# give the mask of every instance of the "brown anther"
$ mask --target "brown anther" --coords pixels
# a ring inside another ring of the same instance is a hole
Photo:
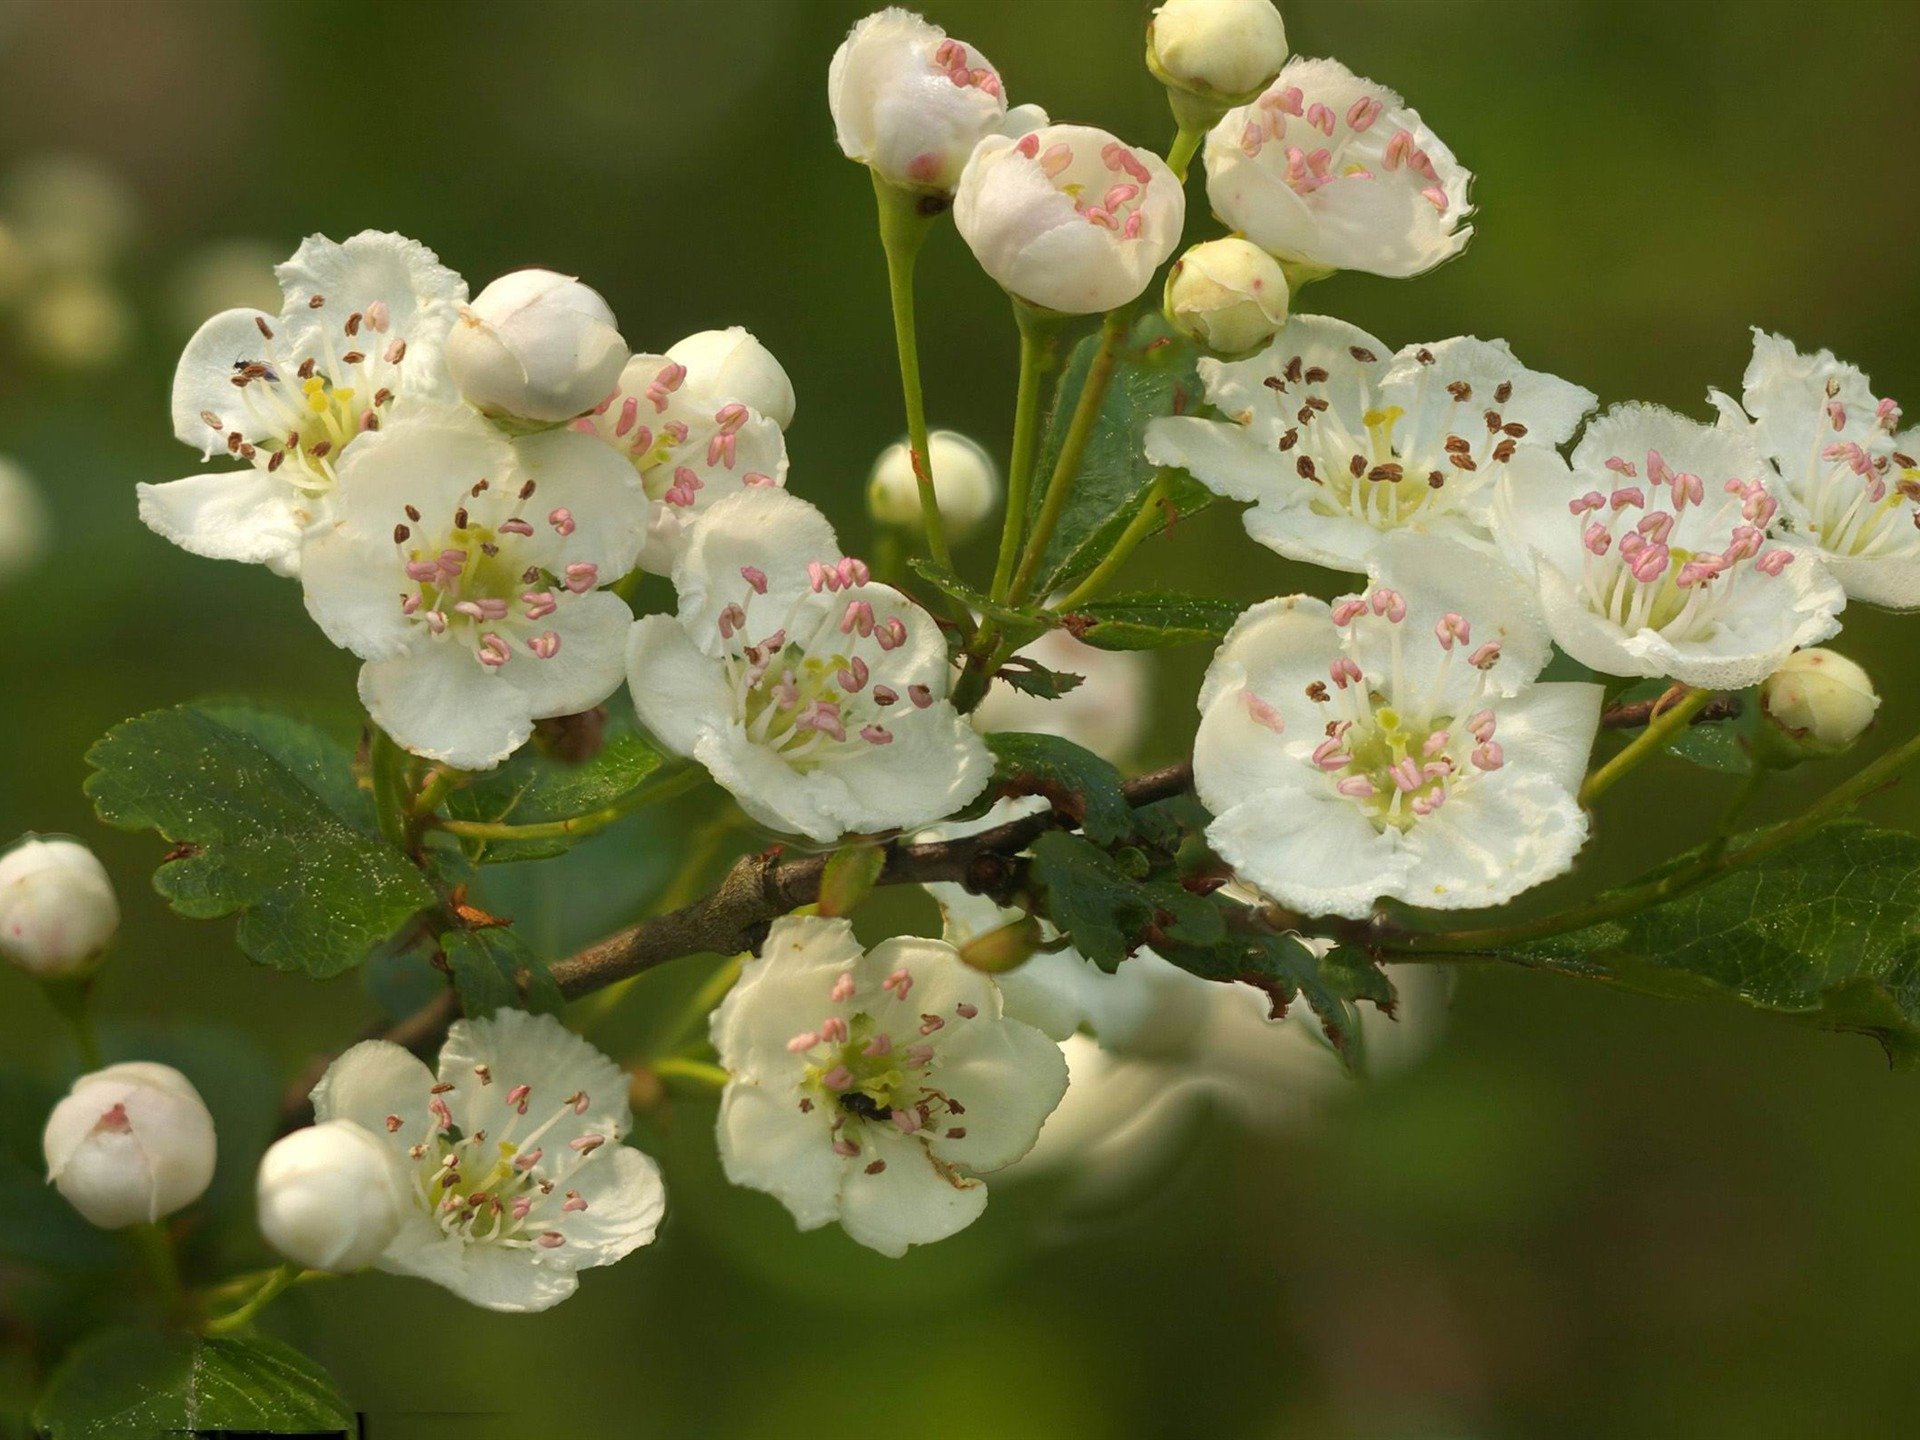
[[[1326,411],[1331,403],[1323,397],[1314,396],[1307,399],[1306,405],[1315,411]]]
[[[476,498],[486,491],[489,487],[489,481],[483,477],[470,488],[470,496]]]
[[[518,498],[524,501],[531,498],[535,492],[536,488],[536,481],[529,479],[523,486],[519,492]]]
[[[1371,364],[1378,363],[1378,356],[1369,349],[1359,346],[1353,346],[1348,348],[1350,355],[1357,361],[1364,364]]]
[[[1503,433],[1516,439],[1524,438],[1528,432],[1527,426],[1519,422],[1508,422],[1502,426]]]
[[[430,1094],[439,1095],[451,1092],[456,1088],[452,1082],[440,1082],[430,1087]]]
[[[500,552],[498,545],[490,542],[482,542],[481,546],[482,554],[489,558],[497,557]]]
[[[344,332],[350,337],[356,336],[360,328],[362,320],[362,313],[356,311],[349,316],[344,324]]]
[[[309,298],[308,305],[310,309],[317,309],[322,308],[325,303],[324,296],[316,294]]]
[[[230,376],[230,384],[239,389],[244,389],[250,382],[249,377],[242,373]]]
[[[332,451],[332,441],[323,440],[310,447],[309,454],[316,459],[323,458]]]
[[[1429,471],[1427,482],[1431,489],[1440,489],[1444,487],[1445,481],[1444,472],[1437,470]]]
[[[461,506],[454,511],[453,523],[454,529],[463,531],[468,528],[470,516],[466,506]]]
[[[256,315],[255,320],[256,327],[265,338],[270,339],[274,338],[274,333],[264,316]]]
[[[1368,473],[1369,480],[1376,481],[1385,481],[1397,483],[1403,478],[1403,469],[1401,465],[1389,462],[1374,466]]]
[[[1495,388],[1494,397],[1497,404],[1506,404],[1510,399],[1513,392],[1512,382],[1504,381]]]
[[[404,506],[404,511],[408,519],[416,523],[421,520],[421,512],[413,504],[408,504]]]
[[[886,1162],[882,1159],[876,1159],[865,1167],[865,1173],[871,1175],[876,1175],[882,1173],[886,1168]]]
[[[296,370],[296,376],[302,380],[312,378],[316,369],[316,359],[310,356],[304,360]]]
[[[1501,441],[1496,445],[1491,453],[1491,458],[1497,463],[1505,464],[1511,460],[1517,451],[1517,442],[1510,437]]]
[[[1309,384],[1317,384],[1324,383],[1329,377],[1329,372],[1321,367],[1310,367],[1304,371],[1304,379]]]
[[[1484,413],[1484,419],[1489,433],[1496,433],[1501,430],[1503,423],[1503,418],[1496,410],[1490,409]]]
[[[283,450],[279,450],[274,452],[267,465],[268,474],[277,471],[284,462],[287,453]]]
[[[947,1139],[965,1139],[967,1132],[965,1127],[950,1127],[945,1133]]]
[[[1430,349],[1423,347],[1416,352],[1416,360],[1423,365],[1432,365],[1436,361]]]
[[[1279,376],[1269,376],[1262,380],[1264,386],[1278,393],[1285,393],[1287,389],[1287,383]]]
[[[1292,449],[1298,441],[1299,433],[1296,428],[1289,428],[1282,436],[1278,443],[1279,450],[1284,452]]]
[[[395,525],[393,532],[393,540],[396,545],[404,544],[410,537],[410,528],[403,523]]]
[[[1449,435],[1444,442],[1444,449],[1449,453],[1470,453],[1472,447],[1471,443],[1464,438],[1456,435]]]
[[[1290,360],[1285,368],[1284,373],[1288,380],[1297,383],[1301,380],[1303,365],[1302,358],[1296,355]]]
[[[375,406],[383,406],[391,402],[394,392],[389,388],[383,387],[376,392],[373,402]]]
[[[364,353],[356,350],[351,350],[344,353],[341,358],[343,364],[350,365],[360,365],[366,358]]]
[[[390,1114],[385,1117],[384,1125],[388,1133],[396,1133],[402,1126],[402,1118],[396,1114]]]
[[[1450,462],[1455,468],[1470,472],[1477,470],[1477,465],[1470,455],[1461,453],[1456,453],[1449,456]]]
[[[244,438],[240,432],[236,430],[228,433],[226,437],[226,447],[229,453],[238,453]]]
[[[1316,703],[1327,703],[1330,698],[1326,683],[1322,681],[1316,680],[1305,686],[1305,693],[1308,699]]]
[[[1296,462],[1296,472],[1301,478],[1318,481],[1313,459],[1309,456],[1301,455]]]
[[[1464,403],[1471,399],[1472,393],[1472,386],[1466,381],[1455,381],[1446,386],[1448,393],[1456,402]]]
[[[1367,472],[1367,460],[1363,455],[1355,454],[1350,459],[1348,468],[1352,477],[1359,478]]]

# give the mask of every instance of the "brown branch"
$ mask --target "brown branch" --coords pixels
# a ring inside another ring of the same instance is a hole
[[[1665,695],[1651,700],[1613,705],[1603,711],[1600,724],[1603,729],[1634,729],[1647,725],[1656,713],[1671,703]],[[1739,717],[1743,710],[1743,699],[1737,694],[1723,694],[1709,701],[1689,721],[1690,725],[1725,722]]]
[[[681,908],[641,921],[554,964],[550,971],[567,999],[577,999],[670,961],[700,954],[730,955],[757,948],[774,920],[818,899],[828,853],[786,858],[779,847],[740,858],[712,892]],[[1001,894],[1015,877],[1014,858],[1045,831],[1075,823],[1072,817],[1052,808],[972,835],[945,841],[915,844],[888,840],[878,886],[954,882],[978,893]],[[430,1061],[459,1010],[451,988],[403,1020],[362,1035],[401,1043]],[[1127,801],[1137,807],[1178,796],[1192,787],[1192,764],[1182,763],[1124,782]],[[283,1099],[282,1123],[289,1128],[305,1123],[310,1115],[307,1094],[331,1058],[313,1064]]]

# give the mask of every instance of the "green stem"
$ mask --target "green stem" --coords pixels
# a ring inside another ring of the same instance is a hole
[[[952,561],[933,478],[918,352],[913,278],[917,256],[928,234],[932,217],[921,208],[925,197],[885,182],[876,171],[873,176],[878,212],[879,232],[887,265],[891,308],[905,409],[912,467],[916,476],[930,557],[943,569],[951,571]]]
[[[161,1222],[148,1222],[131,1227],[128,1233],[141,1254],[156,1295],[163,1309],[173,1316],[184,1311],[184,1292],[171,1232]]]
[[[68,1024],[84,1069],[90,1071],[99,1069],[104,1062],[90,1007],[92,984],[91,977],[44,980],[42,986],[49,1002]]]
[[[1661,878],[1600,896],[1579,906],[1523,924],[1397,938],[1382,951],[1397,958],[1474,954],[1496,956],[1507,947],[1616,919],[1673,898],[1730,871],[1749,865],[1850,810],[1920,757],[1920,733],[1887,752],[1819,799],[1794,819],[1754,834],[1744,845],[1709,846],[1696,861]]]
[[[268,1273],[265,1279],[245,1302],[235,1309],[212,1319],[204,1326],[204,1333],[210,1336],[220,1336],[250,1327],[255,1318],[278,1296],[293,1285],[322,1276],[324,1272],[303,1270],[293,1264],[283,1264]]]
[[[554,821],[521,824],[439,818],[433,821],[434,827],[464,839],[487,841],[542,841],[594,834],[639,809],[684,794],[705,779],[704,768],[688,765],[644,782],[602,809]]]
[[[1069,499],[1087,447],[1095,429],[1135,311],[1131,303],[1108,313],[1102,324],[1100,343],[1091,361],[1045,495],[1007,597],[1015,605],[1027,597],[1043,561],[1049,543]]]
[[[1139,508],[1106,556],[1073,589],[1050,608],[1052,613],[1064,613],[1101,593],[1140,543],[1164,523],[1162,504],[1167,495],[1173,471],[1162,468],[1145,494]]]
[[[1765,766],[1755,764],[1743,779],[1739,788],[1723,810],[1706,851],[1708,858],[1717,858],[1725,852],[1732,840],[1742,817],[1764,786],[1770,772]]]
[[[1178,130],[1175,138],[1167,153],[1166,162],[1169,168],[1184,186],[1187,179],[1191,162],[1207,132],[1204,128],[1190,128],[1183,124]]]
[[[379,829],[382,835],[392,843],[404,846],[407,840],[407,820],[410,796],[406,777],[411,757],[377,726],[372,726],[369,750],[371,777]]]
[[[1708,688],[1691,691],[1656,715],[1638,736],[1603,766],[1588,776],[1580,791],[1579,802],[1589,809],[1606,791],[1645,760],[1661,750],[1690,724],[1692,717],[1714,698],[1715,692]]]
[[[1012,445],[1008,469],[1006,508],[991,593],[993,600],[1004,599],[1011,584],[1025,526],[1031,483],[1040,445],[1044,382],[1054,366],[1062,318],[1017,300],[1012,303],[1020,337],[1019,373]]]
[[[682,1057],[666,1057],[649,1063],[647,1068],[662,1079],[677,1079],[689,1081],[701,1086],[717,1089],[724,1087],[730,1078],[728,1072],[716,1064]]]

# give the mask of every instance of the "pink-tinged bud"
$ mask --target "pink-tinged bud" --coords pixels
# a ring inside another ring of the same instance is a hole
[[[206,1190],[214,1172],[216,1140],[212,1119],[198,1092],[178,1070],[148,1061],[114,1065],[80,1077],[49,1115],[42,1138],[49,1180],[88,1222],[106,1230],[156,1220],[193,1202]]]
[[[1851,747],[1873,722],[1880,700],[1869,676],[1859,665],[1836,652],[1817,647],[1795,653],[1761,684],[1760,700],[1764,721],[1758,752],[1768,763],[1783,767],[1803,760],[1838,755]]]

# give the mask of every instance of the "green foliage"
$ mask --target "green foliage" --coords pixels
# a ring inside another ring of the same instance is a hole
[[[526,825],[560,821],[601,810],[618,802],[655,773],[664,758],[639,732],[635,721],[624,706],[608,714],[598,750],[587,759],[572,760],[536,739],[495,770],[480,775],[449,793],[443,809],[455,820]],[[595,832],[585,830],[581,834],[530,840],[461,840],[468,859],[481,864],[548,858],[563,854]]]
[[[314,729],[285,716],[228,704],[182,706],[148,713],[119,725],[92,748],[87,789],[102,820],[123,829],[154,829],[176,848],[155,873],[155,886],[178,913],[195,919],[239,914],[237,937],[242,949],[261,964],[322,978],[353,968],[412,915],[435,901],[421,872],[371,831],[371,808],[355,785],[347,754]]]
[[[1727,774],[1746,775],[1753,769],[1752,738],[1756,721],[1760,713],[1757,687],[1733,693],[1739,704],[1739,713],[1729,719],[1697,721],[1688,726],[1667,745],[1670,752],[1705,769]],[[1656,700],[1671,687],[1662,679],[1637,684],[1619,696],[1617,703],[1635,703]]]
[[[1012,607],[995,601],[960,578],[951,571],[926,558],[913,558],[907,563],[921,578],[977,616],[992,620],[1000,629],[1004,641],[1017,648],[1030,642],[1051,628],[1051,622],[1037,614],[1033,609]]]
[[[1153,873],[1137,850],[1122,858],[1109,853],[1083,836],[1063,831],[1048,831],[1033,844],[1031,876],[1046,914],[1081,954],[1109,972],[1143,943],[1159,950],[1170,940],[1200,945],[1216,944],[1225,937],[1219,911],[1212,901],[1185,889],[1176,879]]]
[[[1047,700],[1059,699],[1083,683],[1085,677],[1068,671],[1056,670],[1041,664],[1029,657],[1016,655],[1007,660],[996,673],[996,678],[1023,693]]]
[[[1083,642],[1105,650],[1145,650],[1189,644],[1220,644],[1243,609],[1237,601],[1174,593],[1152,592],[1115,596],[1078,607],[1075,611],[1062,617],[1065,628]]]
[[[1020,732],[1002,732],[985,737],[996,758],[995,793],[1006,796],[1040,795],[1099,843],[1113,843],[1128,833],[1133,823],[1132,812],[1124,792],[1120,772],[1103,758],[1060,737]]]
[[[546,964],[511,928],[491,926],[477,929],[450,931],[440,939],[464,1013],[474,1018],[489,1015],[499,1008],[523,1008],[539,1013],[557,1013],[566,1003]]]
[[[328,1375],[300,1353],[276,1341],[256,1337],[212,1339],[137,1329],[118,1329],[97,1335],[78,1346],[56,1373],[32,1414],[35,1433],[51,1440],[153,1440],[156,1436],[235,1432],[286,1434],[353,1433],[357,1423],[351,1407]]]
[[[1204,394],[1195,369],[1198,348],[1177,333],[1156,313],[1139,320],[1125,344],[1060,521],[1046,549],[1032,592],[1043,596],[1084,575],[1103,559],[1137,511],[1157,472],[1141,451],[1144,428],[1149,420],[1195,409]],[[1039,507],[1100,340],[1098,332],[1077,344],[1062,372],[1042,442],[1029,520]],[[1196,512],[1214,499],[1210,491],[1181,475],[1169,491],[1169,500],[1181,516]]]
[[[1920,1061],[1920,837],[1849,822],[1830,825],[1719,878],[1637,913],[1523,946],[1509,957],[1669,996],[1720,995],[1825,1027],[1873,1035],[1902,1066]],[[1681,871],[1699,852],[1663,867],[1651,879]]]
[[[881,846],[870,844],[851,844],[842,847],[829,857],[822,876],[818,906],[819,913],[824,916],[839,917],[848,915],[870,894],[885,868],[886,852]]]
[[[1220,942],[1206,946],[1179,946],[1166,952],[1164,957],[1205,978],[1249,983],[1267,993],[1276,1019],[1303,998],[1319,1021],[1327,1039],[1349,1064],[1354,1060],[1360,1032],[1357,1005],[1363,1000],[1390,1014],[1396,997],[1393,986],[1377,963],[1360,951],[1337,948],[1320,957],[1296,935],[1269,929],[1255,919],[1245,907],[1229,903],[1230,933]]]

